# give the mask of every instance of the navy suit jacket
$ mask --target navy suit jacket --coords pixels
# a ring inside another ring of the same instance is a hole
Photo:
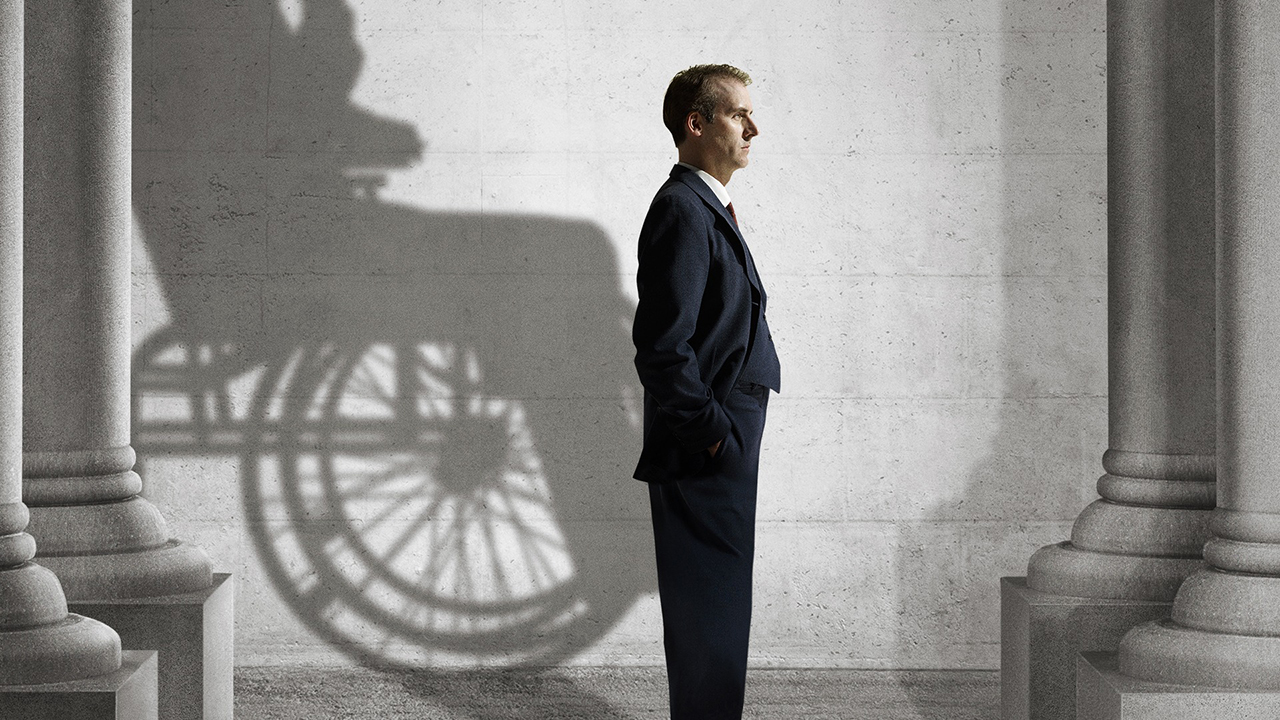
[[[729,435],[732,423],[722,404],[736,383],[748,380],[778,390],[778,361],[765,319],[766,296],[743,237],[735,221],[704,181],[690,169],[677,165],[652,202],[639,237],[638,303],[633,330],[636,368],[645,391],[643,449],[633,477],[650,482],[669,482],[698,473],[710,458],[705,450]],[[749,359],[757,377],[743,377]]]

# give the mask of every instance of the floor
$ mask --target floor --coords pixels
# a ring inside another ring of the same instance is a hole
[[[236,669],[236,720],[318,720],[408,718],[423,720],[620,720],[665,718],[665,675],[658,668],[578,668],[539,672],[391,672],[366,669],[276,668],[240,668]],[[754,670],[749,674],[746,718],[752,720],[995,720],[999,714],[999,679],[996,671]]]

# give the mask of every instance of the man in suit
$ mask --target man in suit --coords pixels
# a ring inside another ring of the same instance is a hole
[[[664,98],[663,119],[675,142],[680,160],[653,200],[639,237],[638,304],[633,330],[638,374],[645,390],[643,450],[634,476],[649,483],[672,717],[676,720],[741,719],[748,649],[758,460],[769,390],[780,390],[779,363],[765,318],[766,296],[725,188],[734,172],[747,166],[751,140],[758,135],[744,71],[727,65],[698,65],[675,75]]]

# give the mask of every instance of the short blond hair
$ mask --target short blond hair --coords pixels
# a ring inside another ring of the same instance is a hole
[[[663,101],[663,123],[671,133],[677,147],[686,139],[685,120],[691,112],[697,112],[705,119],[710,121],[716,109],[726,98],[717,80],[729,80],[748,85],[752,82],[750,76],[741,69],[725,64],[700,64],[688,68],[676,74],[669,85]]]

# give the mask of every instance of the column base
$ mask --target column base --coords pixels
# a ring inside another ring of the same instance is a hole
[[[1273,720],[1280,716],[1280,690],[1248,690],[1179,685],[1143,681],[1120,674],[1118,654],[1114,652],[1086,652],[1077,657],[1077,703],[1079,720],[1260,720]]]
[[[1076,676],[1075,657],[1082,651],[1115,650],[1126,632],[1141,622],[1167,617],[1173,602],[1142,600],[1120,600],[1053,595],[1028,588],[1025,578],[1001,578],[1001,720],[1075,720]]]
[[[171,593],[197,592],[209,586],[211,575],[209,558],[201,549],[177,540],[171,540],[161,546],[144,550],[99,554],[69,555],[48,555],[37,553],[36,562],[57,574],[67,599],[134,598],[139,599]],[[35,511],[48,508],[37,508],[32,511],[32,518],[42,517]],[[49,535],[36,536],[37,543]]]
[[[229,574],[215,572],[211,588],[195,592],[158,597],[75,601],[68,604],[72,611],[104,621],[117,631],[125,649],[145,648],[159,650],[159,720],[233,720],[233,611],[234,585]]]
[[[104,675],[119,669],[121,643],[116,633],[102,622],[75,614],[68,614],[62,621],[18,630],[0,630],[0,685],[48,684]]]
[[[1126,635],[1119,648],[1122,653],[1121,669],[1126,675],[1153,682],[1191,686],[1207,686],[1241,689],[1245,688],[1280,693],[1280,638],[1275,637],[1211,632],[1182,626],[1172,620],[1144,623]]]
[[[153,651],[124,651],[120,669],[107,674],[75,681],[37,685],[0,686],[0,717],[28,720],[157,720],[157,653]]]
[[[1068,596],[1085,596],[1132,600],[1174,599],[1183,582],[1203,565],[1201,557],[1170,557],[1098,552],[1082,549],[1067,541],[1039,548],[1028,562],[1028,577],[1030,584],[1043,591]],[[1187,511],[1198,513],[1190,519],[1205,521],[1209,511]]]

